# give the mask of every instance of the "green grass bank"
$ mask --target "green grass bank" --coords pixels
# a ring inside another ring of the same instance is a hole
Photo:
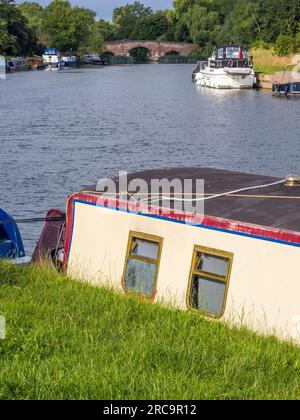
[[[293,60],[293,55],[285,56],[281,57],[275,54],[274,48],[267,49],[261,48],[254,48],[252,49],[254,61],[254,69],[257,73],[266,74],[272,75],[277,72],[287,70],[291,70],[296,66],[292,64]]]
[[[0,340],[0,399],[289,399],[300,398],[300,349],[288,343],[281,343],[274,338],[262,338],[246,330],[232,329],[221,323],[207,321],[196,314],[144,303],[106,289],[96,289],[35,267],[19,267],[0,263],[0,314],[7,318],[7,335],[5,340]]]

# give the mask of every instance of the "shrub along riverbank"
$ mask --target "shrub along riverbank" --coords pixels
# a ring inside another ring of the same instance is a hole
[[[245,330],[232,329],[220,323],[206,321],[196,314],[143,303],[111,291],[103,289],[96,289],[59,276],[55,273],[32,267],[19,267],[0,263],[0,314],[7,318],[7,335],[5,340],[0,340],[0,399],[228,399],[232,398],[253,399],[300,398],[300,349],[288,343],[280,343],[274,338],[261,338]]]
[[[259,73],[266,74],[273,74],[279,71],[283,71],[294,67],[293,63],[293,55],[283,56],[278,56],[272,48],[268,49],[260,48],[255,48],[251,51],[253,52],[254,66],[255,71]]]

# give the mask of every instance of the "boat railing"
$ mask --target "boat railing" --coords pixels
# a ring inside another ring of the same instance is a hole
[[[198,61],[197,63],[197,67],[199,70],[199,71],[204,69],[208,64],[208,63],[207,59],[206,61]]]
[[[214,60],[210,60],[210,67],[217,68],[222,68],[226,67],[233,68],[247,68],[251,67],[252,69],[252,60],[230,58],[232,59]]]

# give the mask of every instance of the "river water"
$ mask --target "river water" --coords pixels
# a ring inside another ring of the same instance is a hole
[[[12,213],[16,217],[42,217],[50,207],[65,209],[67,195],[101,178],[115,175],[120,170],[133,171],[157,167],[188,166],[200,166],[220,168],[282,177],[291,172],[300,173],[300,141],[299,130],[300,100],[272,97],[271,92],[245,91],[224,91],[206,90],[193,84],[191,80],[192,65],[136,65],[127,66],[69,70],[60,72],[22,72],[7,76],[7,81],[0,81],[0,139],[1,143],[0,166],[0,207]],[[42,225],[21,226],[26,249],[31,251],[40,233]]]

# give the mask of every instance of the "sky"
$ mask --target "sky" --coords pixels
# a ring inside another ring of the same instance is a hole
[[[89,8],[96,12],[98,17],[104,19],[111,20],[112,16],[112,12],[115,7],[119,7],[124,5],[128,3],[133,3],[135,0],[71,0],[71,4]],[[172,7],[173,0],[138,0],[146,6],[151,6],[154,10],[159,9],[168,9]],[[41,5],[45,5],[49,4],[51,0],[27,0],[30,1],[34,1],[40,3]],[[21,3],[25,0],[16,0],[16,3]]]

